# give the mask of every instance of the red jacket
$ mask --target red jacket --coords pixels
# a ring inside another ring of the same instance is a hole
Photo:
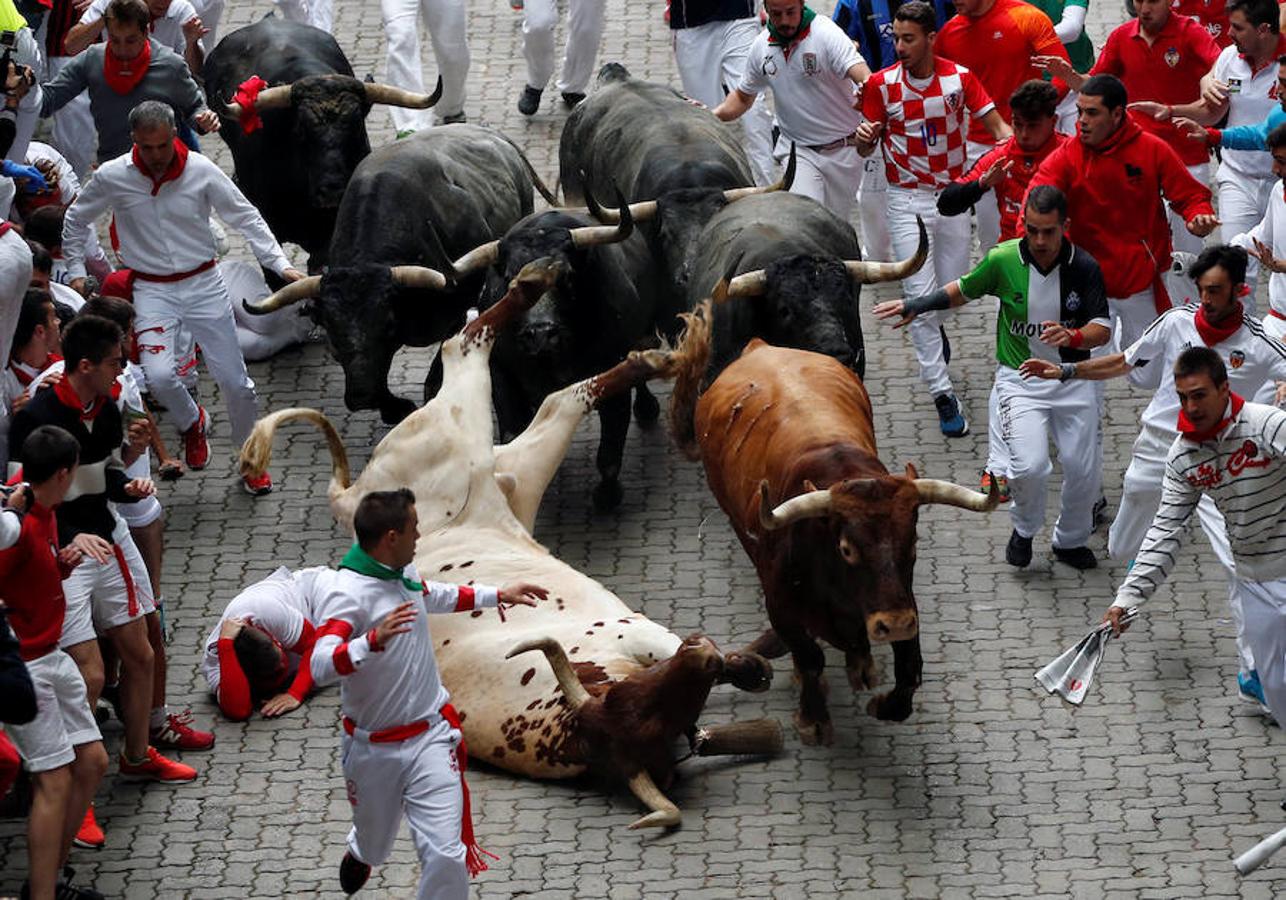
[[[1122,126],[1101,147],[1089,148],[1079,138],[1069,140],[1047,157],[1031,180],[1030,189],[1043,184],[1053,185],[1067,194],[1069,206],[1069,238],[1099,261],[1109,298],[1124,298],[1149,288],[1170,265],[1172,245],[1163,198],[1186,222],[1200,214],[1214,214],[1211,191],[1191,176],[1175,151],[1159,138],[1144,132],[1128,115]]]

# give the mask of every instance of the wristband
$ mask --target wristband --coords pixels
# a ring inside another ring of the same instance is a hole
[[[1084,338],[1082,331],[1078,328],[1069,329],[1069,348],[1078,348],[1082,345]]]
[[[903,300],[903,316],[915,316],[929,311],[946,310],[950,308],[950,299],[947,290],[943,288],[919,297]]]
[[[1214,128],[1207,128],[1206,133],[1207,139],[1210,145],[1215,146],[1221,145],[1222,139],[1222,131]]]
[[[367,634],[366,636],[369,648],[373,652],[383,652],[384,648],[377,640],[377,628],[372,628]]]
[[[1064,382],[1075,377],[1075,363],[1062,363],[1060,366],[1060,374],[1059,378],[1060,382]]]
[[[1166,105],[1165,109],[1167,121],[1172,121],[1174,116],[1173,111],[1173,105]]]

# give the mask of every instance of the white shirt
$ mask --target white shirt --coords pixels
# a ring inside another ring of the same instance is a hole
[[[1278,66],[1276,52],[1271,61],[1256,72],[1237,50],[1236,45],[1230,45],[1221,52],[1212,69],[1216,79],[1228,85],[1230,91],[1227,127],[1259,124],[1278,104]],[[1271,178],[1272,157],[1268,152],[1223,149],[1221,153],[1223,168],[1247,178]]]
[[[862,121],[862,113],[852,108],[855,86],[847,75],[849,68],[864,61],[846,34],[826,16],[820,14],[812,20],[808,34],[790,47],[789,56],[784,55],[782,47],[768,44],[768,31],[762,31],[750,45],[745,70],[737,89],[746,94],[756,95],[767,89],[772,89],[777,121],[784,139],[806,146],[824,145],[852,134]]]
[[[49,291],[53,299],[70,307],[73,311],[78,313],[85,304],[85,298],[67,285],[53,280],[51,275],[51,280],[49,286]]]
[[[184,23],[197,16],[196,8],[187,0],[172,0],[164,16],[151,22],[152,36],[159,43],[171,49],[181,56],[185,53],[187,43],[181,27]],[[94,0],[82,14],[78,24],[87,25],[103,19],[110,0]],[[105,37],[106,33],[104,28],[101,35]]]
[[[152,177],[135,166],[130,152],[102,164],[67,211],[63,231],[63,252],[71,278],[85,276],[84,255],[95,220],[112,210],[124,266],[138,272],[160,275],[190,272],[218,255],[208,221],[213,210],[225,223],[240,231],[261,265],[281,275],[291,264],[258,211],[214,163],[199,153],[189,153],[184,170],[177,179],[161,184],[154,195]]]
[[[1286,183],[1278,182],[1270,192],[1268,207],[1261,222],[1248,232],[1235,236],[1229,243],[1244,248],[1249,252],[1253,250],[1255,238],[1272,250],[1275,257],[1280,258],[1286,257]],[[1269,276],[1269,303],[1272,310],[1286,317],[1286,274],[1275,272]],[[1268,158],[1271,165],[1271,154],[1263,153]]]

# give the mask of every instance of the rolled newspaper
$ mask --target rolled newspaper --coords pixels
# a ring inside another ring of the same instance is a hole
[[[1103,658],[1107,644],[1114,635],[1110,623],[1102,622],[1077,643],[1035,674],[1036,680],[1050,693],[1058,693],[1064,700],[1079,706],[1084,700],[1095,673]],[[1120,623],[1125,624],[1133,621],[1138,615],[1137,607],[1130,607],[1122,617]]]
[[[1282,829],[1257,844],[1249,850],[1237,857],[1233,863],[1239,875],[1245,876],[1253,872],[1286,844],[1286,827]]]

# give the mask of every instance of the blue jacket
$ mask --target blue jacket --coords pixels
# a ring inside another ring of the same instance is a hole
[[[895,64],[897,59],[894,47],[892,30],[893,14],[904,0],[839,0],[832,18],[846,33],[850,38],[858,42],[861,55],[873,72]],[[953,0],[929,0],[937,14],[939,28],[956,14]]]
[[[1286,112],[1279,105],[1273,109],[1263,121],[1255,124],[1230,127],[1221,131],[1220,147],[1224,149],[1267,151],[1267,135],[1278,126],[1286,123]]]

